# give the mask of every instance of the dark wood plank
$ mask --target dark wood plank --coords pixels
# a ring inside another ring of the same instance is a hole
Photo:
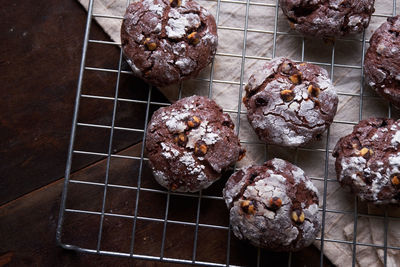
[[[0,207],[0,266],[158,266],[157,262],[142,261],[116,257],[102,256],[73,252],[56,246],[55,238],[55,234],[58,216],[59,202],[64,180],[61,179],[7,204]],[[79,232],[74,233],[74,237],[81,241],[85,236],[89,242],[92,237],[85,235],[85,230],[96,227],[89,219],[81,223]],[[94,166],[83,170],[74,175],[81,176],[83,173],[88,174],[100,173],[100,169],[104,167],[104,162]],[[91,206],[90,201],[84,206]],[[146,230],[140,229],[141,232],[151,230]],[[119,241],[118,237],[113,240]],[[115,167],[122,167],[121,164]],[[91,195],[90,190],[87,194]],[[180,265],[170,265],[173,266],[182,266]]]
[[[62,177],[64,173],[81,55],[86,17],[86,11],[74,0],[49,0],[45,1],[27,0],[22,2],[0,0],[0,15],[2,19],[0,25],[1,38],[0,47],[0,79],[2,88],[0,92],[0,160],[0,205]],[[82,100],[80,112],[80,122],[105,124],[110,126],[113,106],[112,101],[87,100]],[[117,74],[86,71],[83,92],[100,95],[113,96]],[[91,66],[110,68],[117,68],[120,49],[114,46],[89,44],[87,63]],[[108,149],[109,131],[80,128],[78,132],[77,147],[103,152]],[[143,128],[143,117],[135,114],[144,114],[145,105],[132,104],[128,105],[119,103],[117,121],[121,122],[128,121],[132,127]],[[122,96],[140,99],[145,99],[147,93],[145,84],[128,75],[122,75],[120,88]],[[114,149],[119,150],[141,140],[141,135],[117,132],[119,142],[114,144]],[[93,23],[91,33],[92,39],[108,40],[107,36],[96,23]],[[74,169],[80,169],[99,158],[87,158],[75,160]],[[156,96],[162,98],[159,93],[153,92]]]

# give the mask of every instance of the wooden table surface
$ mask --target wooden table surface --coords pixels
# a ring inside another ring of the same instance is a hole
[[[1,7],[0,78],[2,87],[0,99],[0,266],[183,266],[174,264],[86,254],[65,250],[56,246],[55,237],[61,195],[79,70],[86,17],[86,12],[75,0],[19,1],[0,0]],[[95,248],[99,229],[99,217],[94,215],[67,214],[63,234],[63,242]],[[199,227],[196,260],[224,262],[226,257],[227,231]],[[101,250],[129,251],[133,220],[110,217],[104,219]],[[194,227],[167,223],[164,256],[192,259]],[[159,256],[164,223],[138,220],[135,235],[135,253]],[[73,156],[72,179],[95,182],[104,182],[107,159],[96,156]],[[101,210],[103,187],[70,185],[66,207],[96,211]],[[113,101],[82,99],[79,118],[81,122],[107,125],[111,124]],[[76,149],[107,153],[110,130],[81,127],[77,130]],[[133,215],[136,194],[136,190],[108,188],[105,208],[106,212]],[[86,71],[83,87],[84,93],[112,97],[115,90],[116,74]],[[139,161],[117,159],[110,162],[110,179],[113,183],[136,186],[139,166]],[[118,103],[116,121],[117,126],[143,129],[146,104]],[[118,67],[119,50],[116,46],[89,45],[87,65],[114,68]],[[140,191],[138,216],[164,218],[166,195]],[[192,222],[196,220],[197,199],[174,196],[170,200],[169,219]],[[127,131],[114,132],[113,152],[125,155],[140,155],[142,135]],[[200,218],[205,222],[220,225],[228,225],[228,214],[221,201],[202,201]],[[145,84],[129,75],[121,75],[119,97],[146,100],[148,89]],[[254,265],[257,257],[256,250],[232,237],[231,244],[231,263]],[[292,266],[319,266],[319,252],[314,246],[292,254]],[[263,266],[286,266],[288,254],[284,253],[272,253],[263,251],[261,261]],[[160,189],[151,177],[147,164],[143,164],[142,187]],[[108,40],[107,36],[97,24],[92,23],[91,39]],[[222,180],[205,193],[218,195],[223,185]],[[152,100],[163,102],[168,101],[156,90],[152,91]],[[325,259],[326,266],[332,265]],[[152,106],[151,111],[159,107]]]

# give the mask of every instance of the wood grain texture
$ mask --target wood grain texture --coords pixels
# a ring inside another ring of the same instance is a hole
[[[63,185],[63,178],[51,184],[24,196],[15,201],[9,203],[0,208],[0,266],[112,266],[158,266],[157,262],[142,261],[116,257],[102,256],[80,253],[63,249],[56,246],[55,235],[61,193]],[[82,220],[77,226],[78,232],[74,233],[75,238],[79,240],[93,241],[86,230],[96,226],[89,221]],[[116,234],[113,245],[119,245],[120,239]],[[122,224],[111,226],[119,229]],[[149,231],[145,227],[140,231]],[[110,227],[107,222],[105,227]],[[111,237],[105,236],[106,240]],[[180,265],[170,265],[173,266],[182,266]]]

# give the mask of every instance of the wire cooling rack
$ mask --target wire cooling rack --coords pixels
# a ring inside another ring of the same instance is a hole
[[[174,263],[203,265],[208,266],[234,266],[263,265],[260,249],[253,248],[256,260],[237,264],[231,260],[232,252],[230,243],[234,242],[229,225],[223,225],[211,222],[202,222],[201,214],[201,205],[203,200],[215,200],[223,202],[221,195],[207,195],[202,192],[195,194],[174,193],[159,189],[149,188],[143,185],[143,175],[146,165],[145,151],[142,145],[137,156],[124,155],[116,153],[112,148],[116,138],[115,131],[120,130],[133,132],[142,135],[142,144],[146,139],[145,135],[147,123],[151,115],[151,105],[160,106],[165,106],[170,104],[152,101],[152,87],[148,89],[146,99],[125,98],[119,97],[120,76],[132,72],[123,70],[123,58],[120,51],[117,69],[99,68],[86,65],[87,52],[89,44],[98,44],[116,46],[121,44],[108,41],[90,39],[90,31],[93,18],[104,18],[121,20],[122,16],[103,14],[94,14],[93,9],[96,0],[89,0],[88,13],[79,78],[68,157],[57,232],[57,241],[64,248],[83,252]],[[208,0],[216,3],[216,12],[215,16],[219,31],[223,30],[243,33],[241,54],[218,52],[216,56],[225,57],[232,57],[240,60],[240,81],[219,80],[214,78],[214,61],[211,66],[208,78],[196,80],[209,82],[208,95],[212,99],[214,84],[231,85],[238,85],[238,109],[225,109],[224,111],[236,116],[236,131],[239,136],[241,120],[243,113],[241,104],[246,64],[246,60],[269,60],[277,55],[277,40],[278,36],[296,36],[300,38],[301,50],[301,61],[305,61],[305,39],[292,32],[278,30],[279,0],[271,0],[270,3],[235,0]],[[400,219],[388,216],[388,211],[386,207],[383,215],[370,215],[358,210],[359,204],[357,197],[354,197],[354,210],[350,211],[330,209],[327,205],[327,192],[328,182],[336,183],[335,177],[329,177],[329,158],[332,151],[329,147],[331,135],[329,129],[324,137],[326,143],[324,148],[296,148],[295,153],[295,165],[301,151],[309,152],[318,151],[324,155],[324,175],[320,177],[310,177],[315,181],[320,182],[323,187],[321,199],[322,224],[321,233],[317,239],[320,243],[320,266],[324,266],[324,248],[327,242],[343,244],[352,248],[352,265],[356,266],[356,252],[359,247],[371,247],[377,250],[383,250],[384,265],[389,266],[387,262],[388,250],[400,250],[400,244],[395,245],[388,245],[388,229],[389,221]],[[87,247],[77,244],[63,241],[64,218],[70,214],[94,215],[98,217],[96,229],[93,233],[97,236],[97,241],[94,247]],[[339,96],[359,97],[358,120],[363,119],[363,106],[365,99],[377,97],[364,95],[363,66],[367,42],[365,33],[358,39],[351,39],[362,45],[361,54],[361,65],[350,65],[335,63],[335,42],[332,46],[330,63],[308,60],[310,62],[328,68],[333,80],[335,69],[340,68],[360,71],[360,78],[359,92],[355,93],[343,92],[338,92]],[[223,260],[217,261],[198,259],[199,249],[199,228],[207,228],[221,230],[226,232],[226,253]],[[194,227],[194,233],[192,253],[190,257],[168,256],[164,253],[168,240],[167,227],[170,224]],[[111,218],[129,220],[132,224],[129,235],[129,250],[121,251],[117,249],[103,249],[104,236],[103,231],[105,218]],[[99,182],[85,181],[73,178],[71,172],[72,161],[75,154],[84,157],[100,156],[105,159],[106,167],[103,181]],[[80,122],[78,113],[82,99],[99,99],[113,102],[111,125],[103,125]],[[113,97],[108,97],[82,93],[83,83],[83,78],[86,72],[109,72],[117,74],[117,78]],[[92,151],[80,150],[75,147],[76,132],[79,127],[88,127],[97,130],[105,129],[109,131],[107,153],[101,153]],[[89,186],[100,188],[101,194],[101,204],[98,210],[88,210],[67,207],[67,199],[71,194],[68,189],[71,184],[77,187]],[[141,246],[141,240],[135,238],[140,229],[139,222],[159,222],[162,226],[162,230],[160,251],[158,255],[149,255],[144,251],[137,252],[137,248]],[[328,213],[333,214],[344,214],[354,217],[354,232],[352,241],[329,238],[325,237],[326,227],[326,217]],[[146,111],[142,129],[137,128],[117,127],[116,122],[117,105],[121,102],[136,103],[146,105]],[[359,217],[381,218],[383,222],[384,242],[381,246],[370,242],[361,242],[357,240],[357,226]],[[111,160],[117,158],[122,158],[136,163],[137,182],[135,186],[130,186],[112,183],[110,179]],[[197,203],[194,222],[169,218],[171,202],[173,196],[180,196],[190,198]],[[133,214],[129,215],[107,211],[106,204],[111,189],[116,191],[129,190],[135,193],[132,197]],[[251,56],[246,54],[248,33],[259,33],[272,36],[273,42],[271,57]],[[144,216],[138,213],[140,205],[140,195],[147,192],[159,194],[166,197],[164,214],[160,217],[148,215]],[[274,9],[275,16],[270,18],[274,23],[274,30],[261,30],[249,27],[250,7],[266,7]],[[225,3],[243,5],[244,15],[243,27],[235,27],[219,25],[221,5]],[[388,14],[374,14],[373,17],[384,18],[396,14],[396,0],[393,0],[392,12]],[[335,119],[334,124],[353,126],[358,122]],[[244,140],[243,145],[261,144],[259,142]],[[288,253],[287,265],[292,266],[292,254]],[[181,98],[185,89],[181,84],[179,91],[179,98]],[[269,154],[268,146],[265,146],[265,160]],[[388,117],[392,116],[392,108],[388,106]]]

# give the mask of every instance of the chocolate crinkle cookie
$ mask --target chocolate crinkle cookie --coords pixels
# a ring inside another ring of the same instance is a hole
[[[374,0],[280,0],[280,5],[284,13],[289,20],[291,27],[296,30],[305,35],[320,37],[328,37],[341,36],[349,34],[362,32],[369,24],[371,16],[375,10],[374,7]]]
[[[400,109],[400,29],[400,16],[396,17],[391,17],[377,29],[370,39],[370,46],[368,49],[365,57],[364,66],[366,77],[369,84],[376,91],[387,100],[391,102]]]
[[[348,187],[360,197],[360,199],[372,202],[376,204],[400,203],[400,121],[395,121],[391,119],[370,118],[372,119],[364,120],[354,127],[353,132],[339,140],[333,152],[333,156],[336,157],[335,167],[336,167],[337,178],[341,185]]]
[[[276,251],[296,251],[310,245],[315,239],[320,229],[319,202],[318,191],[311,181],[300,168],[284,160],[278,159],[273,159],[260,166],[251,166],[238,171],[230,177],[223,191],[223,195],[227,206],[230,211],[230,220],[233,231],[237,238],[248,241],[255,246]]]
[[[209,12],[194,1],[188,0],[142,0],[130,4],[124,17],[121,29],[121,36],[122,48],[127,61],[136,76],[155,86],[160,87],[178,83],[181,81],[195,76],[210,63],[216,52],[218,40],[215,19]]]
[[[297,63],[285,58],[275,58],[269,62],[261,69],[251,76],[245,88],[246,94],[243,101],[247,109],[247,116],[250,123],[261,140],[271,144],[286,146],[299,146],[309,142],[319,137],[329,126],[332,122],[337,109],[338,99],[336,92],[325,69],[308,63]]]
[[[222,172],[244,156],[245,150],[241,148],[239,140],[233,131],[234,125],[228,114],[222,112],[221,108],[212,100],[205,97],[191,96],[180,100],[168,107],[161,108],[154,113],[147,129],[146,149],[152,168],[154,176],[159,184],[172,191],[193,192],[206,188],[220,178]]]

